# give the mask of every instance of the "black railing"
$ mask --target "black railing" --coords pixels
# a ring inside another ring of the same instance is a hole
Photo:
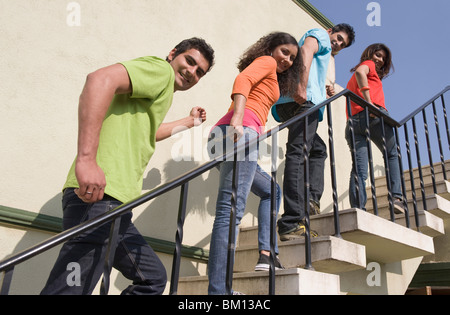
[[[368,119],[369,113],[380,117],[382,122],[392,126],[395,130],[400,170],[403,175],[403,167],[399,131],[399,127],[404,127],[405,143],[409,168],[413,203],[417,230],[419,230],[418,207],[412,168],[414,167],[409,139],[408,123],[412,123],[415,143],[416,161],[418,167],[424,210],[427,210],[425,188],[422,173],[419,137],[416,126],[417,115],[422,115],[433,184],[433,189],[436,194],[436,184],[432,156],[432,142],[426,119],[425,110],[431,106],[433,110],[441,166],[446,180],[445,155],[449,151],[444,151],[440,131],[439,117],[444,121],[447,135],[448,146],[450,151],[450,134],[447,113],[445,105],[444,94],[450,90],[449,86],[446,88],[400,122],[396,121],[348,90],[343,91],[305,112],[270,130],[258,138],[243,145],[183,175],[146,193],[139,197],[116,208],[98,217],[56,235],[5,260],[0,262],[0,272],[3,276],[0,294],[5,296],[9,291],[15,266],[60,244],[80,234],[98,226],[111,222],[111,231],[100,294],[107,294],[109,289],[109,276],[111,269],[111,263],[114,253],[115,239],[117,235],[117,219],[122,215],[143,204],[176,188],[181,186],[180,201],[177,221],[176,242],[173,259],[170,290],[170,294],[177,294],[184,223],[189,182],[199,176],[217,166],[224,161],[232,159],[237,160],[237,154],[250,147],[254,147],[255,143],[272,137],[272,156],[271,165],[272,185],[271,218],[271,264],[269,274],[269,294],[275,294],[275,271],[274,262],[275,256],[274,247],[276,239],[276,202],[275,198],[277,169],[277,134],[284,129],[303,119],[307,120],[309,116],[325,106],[327,111],[329,153],[335,233],[335,237],[341,237],[339,219],[339,211],[336,178],[336,164],[334,150],[334,141],[331,103],[342,97],[346,98],[347,109],[350,113],[350,100],[367,109],[365,114]],[[305,256],[306,261],[305,268],[312,270],[309,208],[308,157],[305,153],[305,198],[306,219]],[[227,270],[227,290],[231,294],[233,262],[232,256],[235,248],[235,227],[231,226],[229,237],[229,256]],[[370,146],[370,133],[367,125],[366,135],[369,148],[369,167],[374,214],[378,215],[372,157]],[[392,197],[389,191],[388,196],[391,221],[395,221]],[[408,228],[410,228],[409,219],[408,203],[405,198],[404,203],[407,210],[405,216]],[[438,98],[441,101],[443,116],[439,116],[436,105]],[[405,180],[402,175],[402,195],[406,196]],[[231,218],[235,217],[235,202],[232,202]],[[352,118],[349,122],[353,143],[354,139],[352,125]],[[355,151],[352,153],[353,164],[356,165]],[[233,185],[233,196],[236,197],[236,185]],[[383,154],[386,162],[387,160],[385,145]],[[231,225],[235,225],[235,220],[230,220]],[[386,175],[388,188],[390,181]],[[388,166],[385,175],[389,174]],[[304,153],[308,148],[304,147]],[[235,168],[234,172],[239,171]]]

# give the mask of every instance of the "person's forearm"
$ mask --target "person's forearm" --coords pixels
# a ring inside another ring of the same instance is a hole
[[[230,123],[233,126],[243,125],[242,124],[245,112],[246,101],[246,97],[244,95],[240,94],[235,94],[234,97],[234,111],[233,116]]]
[[[356,79],[356,80],[360,89],[369,87],[369,85],[367,75],[364,70],[365,69],[357,69],[356,73],[355,71]],[[372,104],[372,102],[370,94],[370,89],[363,89],[361,92],[364,98],[368,103]]]
[[[172,136],[172,135],[195,126],[195,118],[191,116],[189,116],[179,120],[171,122],[161,124],[156,133],[156,141],[161,141],[166,139]]]

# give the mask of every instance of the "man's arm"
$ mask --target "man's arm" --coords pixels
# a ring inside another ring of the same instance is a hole
[[[102,126],[103,120],[115,94],[120,94],[131,93],[131,84],[128,73],[123,65],[117,64],[100,69],[88,75],[82,92],[79,100],[78,121],[78,150],[75,169],[75,173],[79,184],[79,189],[75,191],[80,198],[85,202],[95,202],[103,198],[106,181],[103,171],[97,164],[96,159],[99,142],[100,133]]]
[[[191,111],[189,116],[176,121],[166,123],[162,123],[158,129],[156,135],[156,141],[161,141],[168,138],[174,134],[199,125],[206,120],[206,112],[204,108],[198,107],[194,107]]]
[[[313,37],[307,37],[304,42],[304,43],[300,49],[301,54],[303,59],[303,63],[305,67],[304,71],[300,71],[300,79],[296,96],[294,98],[295,102],[299,104],[305,103],[307,99],[307,86],[311,67],[313,58],[316,53],[317,53],[319,48],[317,39]]]

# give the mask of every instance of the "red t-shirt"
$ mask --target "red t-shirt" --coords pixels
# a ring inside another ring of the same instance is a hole
[[[358,66],[365,65],[369,67],[368,79],[368,83],[370,88],[370,94],[372,102],[376,105],[382,107],[386,109],[385,104],[385,98],[383,90],[383,86],[382,82],[377,73],[375,64],[372,60],[368,60],[363,62]],[[357,82],[356,78],[356,74],[353,74],[346,88],[359,96],[364,99]],[[353,102],[351,102],[352,116],[364,110],[365,109]],[[348,119],[348,112],[347,117]]]

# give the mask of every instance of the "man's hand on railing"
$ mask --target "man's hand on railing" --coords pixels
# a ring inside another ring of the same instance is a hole
[[[335,95],[335,90],[334,85],[326,85],[326,90],[327,98],[329,98]]]

